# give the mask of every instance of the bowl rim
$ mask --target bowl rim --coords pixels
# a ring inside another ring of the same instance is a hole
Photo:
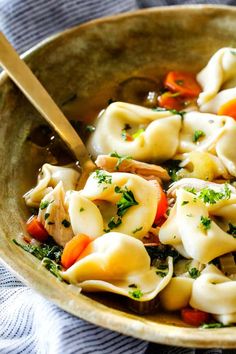
[[[28,269],[21,268],[19,273],[19,265],[15,259],[11,248],[8,248],[3,251],[0,246],[0,260],[4,265],[8,269],[19,279],[26,285],[35,290],[57,305],[64,310],[74,315],[99,326],[127,335],[135,337],[142,340],[175,346],[193,347],[200,348],[210,348],[214,347],[221,348],[236,348],[236,343],[233,334],[236,334],[236,327],[232,327],[216,329],[205,329],[185,327],[180,327],[172,324],[156,323],[138,315],[125,313],[123,311],[108,307],[82,294],[72,294],[72,297],[79,297],[79,304],[75,301],[63,301],[50,293],[51,287],[41,287],[40,283],[34,277],[34,273],[31,274]],[[22,54],[20,58],[27,59],[38,50],[48,44],[84,29],[105,22],[114,22],[120,19],[138,16],[142,16],[149,13],[170,12],[175,12],[181,9],[184,9],[198,12],[200,10],[218,11],[223,10],[236,14],[236,7],[228,5],[217,5],[199,4],[197,5],[180,5],[155,7],[118,14],[95,19],[54,34],[44,39]],[[0,75],[0,85],[3,85],[9,76],[3,71]],[[56,292],[59,282],[52,282],[52,287]],[[96,312],[93,311],[96,306]]]

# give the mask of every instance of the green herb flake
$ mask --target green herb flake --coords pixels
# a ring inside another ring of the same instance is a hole
[[[198,269],[194,267],[194,268],[189,269],[188,272],[191,278],[195,279],[199,277],[201,274],[201,273]]]
[[[112,176],[107,174],[102,170],[95,170],[95,174],[94,179],[95,177],[98,181],[98,184],[111,184],[112,182]]]
[[[63,281],[63,278],[62,278],[60,273],[61,269],[60,265],[55,262],[52,260],[48,258],[43,258],[42,263],[43,266],[48,270],[61,281]]]
[[[142,127],[141,129],[139,129],[136,133],[132,134],[132,138],[135,139],[139,137],[140,137],[140,135],[145,131]]]
[[[236,226],[231,223],[229,223],[229,230],[226,232],[231,235],[235,238],[236,238]]]
[[[109,231],[119,226],[122,222],[121,218],[120,217],[116,218],[118,217],[112,217],[109,222],[108,225]]]
[[[181,205],[182,206],[183,206],[189,203],[189,201],[183,201]]]
[[[209,188],[206,188],[202,189],[199,195],[199,198],[203,200],[204,203],[213,204],[214,204],[221,200],[228,200],[231,196],[231,191],[229,188],[228,184],[224,184],[224,191],[222,192],[217,192]]]
[[[195,195],[197,194],[197,190],[193,187],[185,187],[184,189],[189,192]]]
[[[49,201],[45,200],[46,201],[41,201],[39,208],[42,210],[47,208],[50,203]]]
[[[131,234],[134,234],[142,230],[143,229],[142,225],[141,227],[137,228],[131,232],[133,233]]]
[[[201,221],[201,226],[205,231],[209,230],[211,226],[211,222],[210,218],[202,216],[201,215],[200,223]]]
[[[186,214],[187,217],[193,217],[193,214],[191,213]]]
[[[133,297],[135,299],[140,299],[143,295],[142,291],[139,289],[135,289],[137,290],[131,291],[130,290],[129,295]]]
[[[163,278],[168,274],[162,271],[158,271],[160,270],[156,271],[156,274]]]
[[[203,137],[205,137],[205,133],[201,130],[195,130],[194,133],[192,141],[195,143],[198,142],[199,139]]]
[[[17,241],[18,240],[13,239],[13,242],[27,252],[33,255],[38,259],[41,260],[46,257],[57,262],[59,262],[61,258],[62,251],[62,247],[59,246],[52,242],[49,244],[42,244],[38,246],[33,245],[29,244],[22,244]]]
[[[135,284],[131,284],[127,286],[130,288],[135,288],[139,287]]]
[[[50,213],[45,213],[44,218],[46,221],[50,215]]]
[[[200,326],[200,328],[207,329],[221,328],[226,327],[223,323],[217,322],[213,323],[207,323]]]
[[[133,159],[129,156],[122,156],[117,153],[117,152],[113,152],[109,154],[111,155],[109,156],[117,158],[118,160],[115,166],[115,170],[118,171],[119,171],[119,168],[121,164],[123,161]]]
[[[47,224],[50,225],[54,225],[55,223],[51,221],[48,221]]]
[[[83,212],[85,210],[82,206],[79,210],[79,212]]]
[[[121,193],[122,195],[120,199],[117,204],[117,215],[121,217],[126,213],[131,206],[138,205],[138,203],[135,199],[132,191],[127,189],[128,188],[123,189],[123,190],[118,187],[119,188],[115,188],[115,192],[117,193]]]
[[[61,223],[65,228],[69,228],[71,224],[68,220],[64,219]]]
[[[91,133],[95,131],[96,128],[92,125],[86,125],[85,130],[86,128],[86,131]]]
[[[168,109],[160,107],[156,107],[151,109],[154,111],[158,111],[157,112],[163,111],[166,112],[170,112],[175,115],[180,115],[182,119],[184,118],[184,114],[187,112],[183,111],[178,111],[175,109]],[[180,94],[176,95],[179,96],[179,95]]]

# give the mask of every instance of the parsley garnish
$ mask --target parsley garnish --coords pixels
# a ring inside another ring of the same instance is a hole
[[[113,152],[109,154],[111,155],[109,156],[117,158],[118,160],[115,166],[115,170],[118,171],[120,166],[123,161],[131,159],[133,159],[129,156],[122,156],[117,153],[117,152]]]
[[[217,322],[215,323],[207,323],[200,326],[200,328],[207,329],[219,328],[226,327],[223,323]]]
[[[180,169],[179,165],[181,161],[179,160],[171,160],[167,161],[165,165],[169,175],[170,175],[171,180],[174,182],[178,180],[178,176],[177,173]]]
[[[183,206],[189,203],[189,201],[183,201],[181,205],[182,206]]]
[[[184,189],[189,192],[195,195],[197,194],[197,190],[193,187],[185,187]]]
[[[227,184],[225,184],[224,187],[224,191],[222,192],[217,192],[211,189],[207,188],[206,188],[200,191],[199,198],[203,200],[204,203],[214,204],[218,201],[223,199],[227,200],[230,198],[231,194],[231,192]]]
[[[115,187],[115,192],[117,193],[121,193],[122,195],[120,199],[117,204],[117,215],[122,217],[127,211],[131,206],[138,205],[138,203],[135,199],[132,191],[127,189],[127,187],[124,187],[126,188],[122,190],[119,186]]]
[[[143,295],[142,291],[139,289],[132,291],[129,292],[129,296],[130,294],[133,298],[137,299],[140,299]]]
[[[49,201],[45,200],[46,201],[41,201],[39,209],[40,208],[42,210],[47,208],[50,203]]]
[[[44,218],[46,221],[50,215],[50,213],[45,213]]]
[[[97,178],[98,180],[98,184],[111,184],[112,182],[112,176],[107,174],[102,170],[97,170],[96,169],[94,178]]]
[[[142,225],[141,227],[137,228],[133,231],[132,230],[132,234],[136,234],[135,233],[142,230],[143,229]]]
[[[68,220],[64,219],[61,223],[65,228],[69,228],[71,224]]]
[[[196,142],[202,137],[205,137],[205,133],[201,130],[196,130],[194,131],[193,140],[192,138],[193,142],[197,143]]]
[[[116,217],[118,218],[112,217],[109,222],[108,225],[109,229],[108,233],[111,229],[113,229],[119,226],[122,222],[121,217]]]
[[[191,278],[195,279],[199,277],[201,274],[201,273],[198,269],[194,267],[194,268],[189,269],[188,272]]]
[[[83,212],[85,210],[82,206],[79,210],[79,212]]]
[[[132,134],[132,138],[135,139],[139,137],[145,130],[142,128],[140,129],[136,132],[137,133]]]
[[[41,260],[46,257],[57,262],[59,262],[61,258],[62,248],[54,243],[48,244],[41,244],[40,246],[36,246],[31,244],[20,244],[17,240],[13,239],[13,242],[27,252],[33,255],[40,260]]]
[[[172,113],[173,114],[180,115],[182,119],[184,118],[184,114],[187,112],[183,111],[178,111],[175,109],[169,109],[158,107],[154,108],[152,108],[152,110],[157,111],[168,111]]]
[[[236,226],[231,223],[229,223],[229,230],[226,232],[231,235],[235,238],[236,238]]]
[[[201,217],[201,225],[202,227],[205,231],[210,229],[211,225],[211,221],[210,218],[202,216]]]
[[[156,271],[156,274],[162,277],[163,279],[167,274],[167,273],[160,271]]]
[[[135,284],[131,284],[127,286],[130,288],[137,288],[137,285]]]
[[[42,263],[43,266],[47,269],[55,276],[61,281],[63,281],[63,279],[60,274],[61,268],[61,266],[52,260],[48,258],[43,258]]]
[[[86,131],[90,132],[90,133],[95,131],[96,128],[92,125],[86,125],[86,129],[85,127]]]

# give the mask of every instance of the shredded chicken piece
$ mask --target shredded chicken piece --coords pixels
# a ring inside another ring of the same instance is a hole
[[[112,157],[108,155],[99,155],[96,160],[95,163],[98,167],[103,169],[109,172],[115,172],[117,171],[122,172],[126,172],[136,174],[148,180],[155,180],[160,183],[163,181],[169,181],[170,177],[167,171],[163,168],[159,166],[142,162],[128,158],[122,158]]]
[[[65,194],[62,183],[61,181],[54,189],[43,198],[42,202],[46,202],[47,207],[39,209],[38,219],[43,225],[48,232],[53,238],[57,244],[64,247],[67,242],[74,236],[69,220],[69,216],[65,202]]]

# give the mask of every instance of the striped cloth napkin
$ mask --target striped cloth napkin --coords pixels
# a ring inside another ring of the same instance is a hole
[[[39,295],[16,279],[4,266],[0,264],[0,354],[70,354],[74,353],[83,354],[134,354],[150,354],[154,353],[173,354],[193,354],[202,353],[206,354],[235,353],[235,351],[227,350],[223,351],[219,349],[205,350],[186,349],[160,345],[146,342],[98,327],[65,312]],[[23,52],[49,35],[86,21],[103,16],[129,11],[144,7],[170,5],[185,3],[191,4],[206,3],[202,1],[148,0],[49,0],[0,0],[0,28],[19,52]],[[208,1],[208,3],[220,4],[225,3],[235,5],[236,1]]]

